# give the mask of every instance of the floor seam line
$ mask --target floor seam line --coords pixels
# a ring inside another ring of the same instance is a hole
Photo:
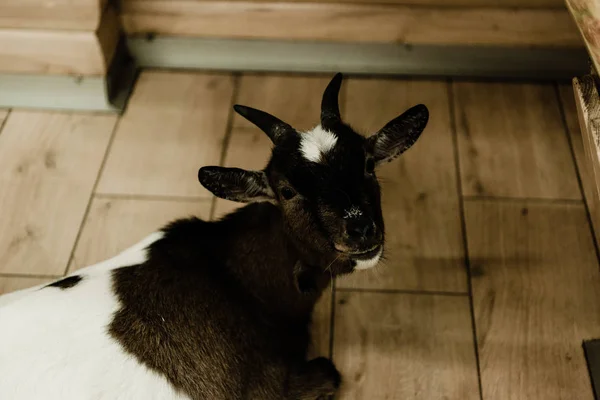
[[[458,130],[456,118],[456,106],[454,96],[454,81],[451,79],[447,79],[447,90],[448,104],[450,116],[450,128],[452,133],[455,167],[457,195],[464,254],[464,264],[466,271],[471,324],[471,328],[479,391],[479,399],[483,400],[483,389],[481,367],[474,305],[472,281],[469,253],[466,223],[465,201],[462,183],[458,134]]]
[[[72,247],[71,251],[64,269],[63,276],[68,274],[71,265],[74,261],[75,253],[80,241],[82,233],[85,227],[97,188],[99,184],[106,165],[119,127],[123,117],[121,114],[118,118],[114,125],[101,163],[94,184],[91,189],[87,204],[80,223],[79,228]]]

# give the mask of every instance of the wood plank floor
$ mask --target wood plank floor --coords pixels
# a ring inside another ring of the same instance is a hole
[[[599,211],[587,186],[583,149],[570,87],[562,83],[553,84],[435,80],[349,78],[343,89],[341,107],[346,120],[367,135],[412,105],[422,102],[430,107],[431,123],[415,147],[380,172],[388,239],[387,261],[375,270],[339,280],[323,297],[315,313],[311,354],[331,356],[345,377],[340,399],[507,400],[593,400],[593,395],[581,344],[583,340],[600,337],[600,275],[594,233],[587,215]],[[196,182],[197,167],[212,164],[262,169],[270,153],[270,141],[258,130],[231,112],[232,103],[262,108],[305,130],[318,121],[320,96],[329,76],[143,71],[126,112],[122,117],[91,114],[0,109],[0,294],[36,285],[114,255],[171,220],[190,215],[217,219],[240,205],[214,199]]]

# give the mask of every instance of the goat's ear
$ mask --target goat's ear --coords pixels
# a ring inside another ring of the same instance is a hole
[[[199,180],[202,185],[216,196],[220,198],[243,203],[266,201],[275,202],[275,195],[268,182],[266,174],[262,171],[248,171],[237,168],[228,168],[212,166],[213,167],[204,167],[199,170],[198,175]]]
[[[392,160],[410,148],[418,139],[428,123],[429,115],[428,108],[424,105],[420,104],[411,108],[398,117],[389,122],[380,130],[375,134],[369,137],[368,141],[376,163],[380,163]]]

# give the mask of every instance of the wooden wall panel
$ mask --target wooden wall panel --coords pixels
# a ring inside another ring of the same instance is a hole
[[[10,28],[0,29],[0,73],[68,74],[73,75],[105,75],[113,57],[119,38],[120,29],[119,20],[113,8],[107,8],[104,13],[97,29],[88,31],[15,29]]]
[[[79,30],[93,31],[97,28],[102,15],[102,12],[108,0],[55,0],[51,1],[43,0],[0,0],[0,28],[56,29]]]
[[[566,9],[538,9],[423,7],[353,4],[295,3],[268,3],[224,1],[156,0],[126,0],[122,8],[122,20],[126,31],[130,34],[155,33],[169,35],[208,37],[335,41],[455,45],[459,44],[526,46],[582,46],[582,41],[575,25]]]
[[[102,55],[98,47],[94,32],[74,32],[0,29],[0,71],[12,73],[69,74],[102,75],[105,70]]]

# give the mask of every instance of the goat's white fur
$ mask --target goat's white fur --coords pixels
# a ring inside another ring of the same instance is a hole
[[[300,149],[303,156],[306,160],[317,163],[321,162],[323,156],[334,148],[337,142],[337,136],[333,133],[319,126],[318,126],[313,129],[302,134],[301,137]]]
[[[370,259],[366,260],[356,260],[356,264],[355,269],[358,270],[364,270],[369,269],[375,267],[378,263],[381,257],[383,250],[382,248],[378,253],[377,255]]]
[[[53,287],[41,289],[44,285],[0,296],[0,326],[10,326],[10,329],[0,329],[0,399],[21,400],[83,400],[152,399],[181,400],[189,398],[176,391],[164,377],[150,370],[124,351],[118,342],[111,338],[108,332],[108,326],[120,305],[113,291],[110,270],[125,266],[140,264],[147,259],[147,246],[162,237],[162,232],[156,232],[114,258],[77,271],[76,274],[83,278],[78,284],[65,290]]]

